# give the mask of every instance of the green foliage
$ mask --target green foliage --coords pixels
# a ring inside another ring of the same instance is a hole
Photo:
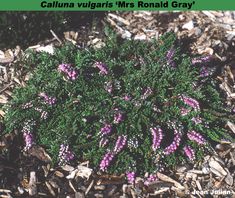
[[[199,67],[192,66],[190,58],[180,52],[176,45],[175,35],[166,34],[158,41],[154,40],[150,42],[132,41],[123,41],[118,39],[113,35],[109,35],[106,42],[106,46],[100,49],[78,49],[74,46],[69,44],[57,49],[54,55],[43,53],[29,53],[28,57],[22,64],[26,67],[36,66],[33,76],[28,82],[26,87],[16,89],[10,105],[6,107],[7,111],[5,121],[8,132],[15,128],[22,129],[27,119],[36,121],[33,133],[38,144],[46,145],[56,162],[60,144],[67,143],[76,155],[79,160],[90,160],[91,164],[98,168],[101,161],[107,150],[113,150],[118,136],[127,135],[127,143],[122,151],[116,155],[107,170],[111,172],[120,173],[128,170],[132,170],[142,173],[151,172],[164,166],[174,166],[188,159],[183,152],[184,145],[189,145],[195,150],[196,160],[201,159],[205,150],[214,142],[223,138],[230,139],[223,128],[223,123],[210,112],[222,109],[222,100],[210,80],[203,81],[199,74]],[[174,139],[172,122],[176,125],[176,130],[181,130],[182,138],[179,146],[173,154],[166,156],[163,151]],[[58,70],[58,66],[63,63],[68,63],[78,70],[78,78],[73,81],[65,78]],[[153,138],[149,128],[159,126],[163,129],[163,140],[159,149],[155,151],[152,148]],[[100,131],[105,123],[111,123],[113,128],[111,134],[105,136],[109,143],[102,148],[99,144],[101,138]],[[194,130],[201,134],[208,142],[204,145],[199,145],[187,139],[187,134],[189,130]],[[196,111],[180,99],[183,95],[193,98],[199,102],[201,109]],[[38,95],[43,92],[57,98],[56,105],[46,105]],[[99,70],[94,64],[101,61],[107,65],[109,73],[105,75],[100,74]],[[113,122],[116,107],[124,114],[123,121],[117,124]],[[34,109],[39,108],[48,113],[48,119],[41,119],[42,114]],[[175,48],[174,56],[170,62],[167,56],[167,52]],[[113,86],[110,94],[105,88],[107,81]],[[203,122],[196,124],[191,120],[196,117],[200,117]],[[190,112],[184,116],[180,113],[183,106]],[[151,88],[151,92],[148,96],[143,97],[147,88]],[[122,98],[127,95],[132,96],[129,101]],[[32,103],[31,107],[21,108],[28,103]],[[203,106],[210,110],[204,112]],[[172,66],[173,61],[176,67]]]

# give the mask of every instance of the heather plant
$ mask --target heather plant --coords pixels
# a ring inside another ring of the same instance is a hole
[[[25,141],[25,152],[35,144],[45,145],[53,157],[55,163],[69,163],[75,160],[83,161],[89,160],[91,165],[102,172],[117,173],[126,173],[129,182],[133,183],[137,174],[149,173],[146,183],[157,179],[153,172],[162,170],[166,167],[172,167],[181,163],[197,163],[206,153],[211,151],[213,144],[224,139],[234,141],[224,128],[225,120],[216,116],[214,112],[226,112],[221,95],[217,90],[215,81],[210,66],[211,57],[205,57],[193,58],[183,54],[173,34],[167,33],[159,39],[146,42],[130,40],[126,41],[118,39],[115,35],[111,34],[107,37],[105,46],[100,49],[87,48],[81,49],[69,44],[57,49],[54,54],[28,52],[26,58],[18,64],[26,68],[35,68],[31,77],[26,86],[15,90],[12,101],[5,108],[7,112],[5,120],[8,133],[14,129],[20,130]]]

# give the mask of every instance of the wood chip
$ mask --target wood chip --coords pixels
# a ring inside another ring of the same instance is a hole
[[[28,153],[33,156],[37,157],[38,159],[47,163],[50,163],[52,161],[50,156],[46,153],[45,149],[38,145],[33,145],[33,147],[29,149]]]
[[[202,187],[199,181],[197,180],[196,179],[196,184],[198,188],[199,191],[202,191]]]
[[[114,184],[123,184],[125,181],[125,175],[123,174],[119,176],[111,175],[102,175],[98,177],[97,185],[101,185]]]
[[[4,111],[0,109],[0,116],[4,117],[5,113]]]
[[[46,166],[42,166],[42,168],[44,172],[44,175],[46,178],[49,172],[49,168]]]
[[[58,189],[59,187],[59,185],[54,181],[50,180],[48,181],[53,188]]]
[[[196,170],[192,169],[194,170],[189,170],[188,172],[196,174],[206,174],[201,170]]]
[[[93,171],[93,170],[89,168],[84,166],[79,165],[78,164],[77,169],[76,177],[79,177],[89,179],[89,178],[91,175]]]
[[[0,99],[0,104],[5,104],[9,101],[8,100],[1,98]]]
[[[36,179],[37,181],[36,176],[36,172],[35,171],[31,171],[30,174],[29,187],[28,185],[29,195],[32,196],[33,196],[37,194],[37,190]]]
[[[87,195],[94,184],[94,180],[92,180],[85,192],[85,195]]]
[[[184,186],[183,186],[178,182],[167,176],[163,174],[158,172],[157,175],[157,176],[160,180],[172,183],[178,188],[180,189],[184,189]]]
[[[136,192],[132,189],[131,190],[131,194],[132,198],[137,198]]]
[[[76,168],[75,170],[71,171],[69,175],[66,176],[67,179],[74,179],[78,171]]]
[[[53,30],[50,30],[51,33],[57,41],[61,44],[62,44],[62,42],[59,38],[55,33]]]
[[[192,30],[194,28],[194,24],[192,20],[186,23],[182,26],[183,29]]]
[[[164,187],[166,188],[163,188],[154,192],[153,194],[149,194],[153,196],[156,195],[163,194],[165,192],[170,190],[170,188],[168,187]]]
[[[209,17],[212,21],[215,21],[216,18],[215,17],[210,11],[202,11],[202,13]]]
[[[11,193],[13,191],[6,189],[0,189],[0,192],[7,193]]]
[[[59,171],[55,171],[55,175],[61,178],[65,177],[64,176],[64,174],[63,173]]]
[[[70,172],[74,170],[75,168],[71,166],[66,164],[67,165],[63,165],[61,168],[65,171]]]
[[[232,122],[228,121],[227,122],[227,126],[231,129],[234,134],[235,134],[235,126]]]
[[[41,46],[37,48],[36,49],[37,52],[45,52],[53,55],[54,53],[54,47],[52,45],[49,45],[45,46]]]
[[[69,185],[75,193],[77,192],[73,185],[71,181],[69,179]]]
[[[0,63],[5,64],[10,63],[14,61],[14,54],[13,53],[10,49],[8,50],[4,53],[4,55],[3,57],[1,53],[0,62]]]
[[[49,183],[49,182],[46,181],[45,183],[51,195],[54,197],[56,196],[56,193],[55,192]]]
[[[130,22],[127,20],[121,17],[111,13],[109,13],[108,16],[109,16],[114,19],[115,19],[120,22],[128,26],[130,25]]]
[[[228,185],[232,186],[234,181],[234,180],[230,173],[228,172],[227,176],[225,177],[225,181]]]

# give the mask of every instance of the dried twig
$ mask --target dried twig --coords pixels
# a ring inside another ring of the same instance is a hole
[[[50,29],[50,31],[56,40],[61,44],[62,44],[62,42],[59,38],[52,29],[51,31]]]

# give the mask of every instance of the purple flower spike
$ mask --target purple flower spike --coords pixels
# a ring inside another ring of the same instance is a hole
[[[29,150],[32,146],[34,142],[33,141],[33,136],[31,132],[29,131],[25,131],[23,134],[24,139],[25,143],[24,151],[25,149],[25,151]]]
[[[210,74],[207,68],[206,67],[202,67],[200,71],[200,77],[206,77],[210,75]]]
[[[195,158],[195,153],[193,149],[189,146],[185,146],[183,149],[185,154],[190,160],[194,160]]]
[[[175,134],[173,141],[169,146],[164,149],[164,153],[167,155],[168,155],[176,151],[179,146],[181,139],[181,133],[176,130],[174,130],[174,136]]]
[[[148,178],[145,180],[144,184],[147,186],[152,182],[156,181],[158,178],[155,174],[150,174]]]
[[[45,120],[46,119],[48,118],[48,112],[47,112],[42,109],[38,107],[33,108],[40,113],[41,113],[41,119]]]
[[[108,69],[107,65],[101,62],[96,62],[95,65],[100,71],[100,74],[105,75],[109,74],[108,73]]]
[[[199,117],[194,117],[191,119],[195,124],[199,124],[202,123],[202,119],[198,116]]]
[[[199,103],[198,101],[194,99],[183,95],[181,98],[182,101],[186,104],[190,106],[196,110],[196,111],[199,110],[200,110]]]
[[[166,53],[167,63],[173,67],[176,67],[176,65],[174,61],[175,49],[174,48],[170,48],[172,49],[168,50],[167,55]]]
[[[22,106],[21,105],[22,109],[26,109],[34,107],[33,106],[32,101],[28,102],[24,104]]]
[[[101,135],[109,135],[112,131],[112,126],[111,125],[106,123],[104,126],[105,127],[102,127],[100,131]]]
[[[153,139],[152,148],[154,151],[160,147],[161,142],[163,138],[163,135],[162,130],[163,129],[159,128],[153,127],[155,128],[150,128],[151,134],[152,132]]]
[[[123,114],[122,113],[118,111],[118,108],[117,111],[114,116],[114,121],[112,121],[116,124],[118,124],[123,121]]]
[[[22,129],[23,136],[25,143],[25,145],[24,150],[26,151],[30,149],[34,143],[33,137],[33,133],[32,132],[35,125],[36,124],[35,121],[31,120],[28,120],[24,122],[24,125]]]
[[[183,107],[180,109],[180,112],[182,116],[186,116],[190,111],[190,109],[187,109]]]
[[[133,172],[127,172],[126,175],[128,183],[133,184],[135,183],[135,172],[131,171]]]
[[[50,105],[54,105],[56,102],[56,98],[55,97],[51,97],[46,94],[46,93],[43,92],[38,95],[41,97],[42,97],[45,103]]]
[[[115,145],[114,149],[114,153],[118,154],[116,153],[118,153],[123,149],[127,142],[127,136],[121,135],[123,136],[118,136],[118,138]]]
[[[149,87],[147,87],[144,91],[143,95],[141,97],[142,100],[144,100],[148,97],[153,93],[152,89]]]
[[[202,137],[203,136],[198,133],[194,131],[189,131],[187,135],[187,138],[188,136],[189,140],[194,141],[200,145],[203,144],[205,144],[206,140],[205,142],[205,139]]]
[[[74,159],[74,155],[72,151],[70,150],[68,145],[64,144],[62,144],[60,145],[59,156],[59,164],[63,164],[67,163],[72,160]]]
[[[168,60],[172,60],[175,54],[175,50],[176,49],[172,48],[169,50],[168,51],[166,56]]]
[[[58,71],[65,74],[68,79],[71,80],[76,80],[76,79],[78,75],[78,73],[76,69],[71,66],[71,64],[60,64],[58,67]]]
[[[126,101],[130,101],[131,100],[131,96],[127,95],[126,95],[122,98]]]
[[[107,169],[114,157],[114,154],[112,152],[108,151],[103,158],[100,164],[100,170],[104,171],[108,170]]]

